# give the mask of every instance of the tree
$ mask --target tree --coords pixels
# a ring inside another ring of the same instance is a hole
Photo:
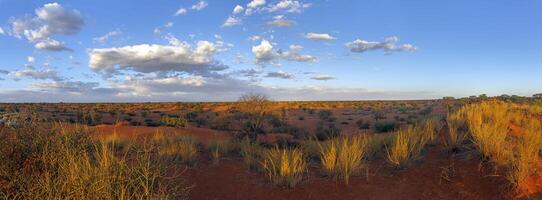
[[[250,93],[241,96],[238,101],[240,108],[241,113],[242,112],[246,115],[246,119],[242,130],[243,135],[253,140],[257,140],[257,135],[264,133],[263,128],[265,117],[268,112],[269,112],[271,104],[269,97],[264,94]]]
[[[540,94],[534,94],[532,97],[536,99],[542,99],[542,93],[538,93]]]

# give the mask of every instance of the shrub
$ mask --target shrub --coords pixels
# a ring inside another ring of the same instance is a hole
[[[262,163],[263,168],[269,179],[273,184],[278,186],[293,187],[302,180],[303,176],[307,169],[307,164],[304,156],[301,150],[297,149],[280,149],[276,145],[274,149],[265,150],[264,159]]]
[[[316,137],[320,140],[325,140],[339,136],[341,132],[341,129],[335,126],[335,124],[328,124],[318,123],[316,130]]]
[[[329,176],[335,178],[343,178],[348,185],[350,176],[358,172],[363,160],[365,156],[366,151],[367,139],[360,137],[355,137],[351,138],[347,137],[340,137],[342,138],[337,138],[327,141],[326,144],[319,143],[320,151],[320,159],[322,166],[324,172]]]
[[[186,121],[184,118],[174,117],[167,116],[163,116],[160,121],[162,125],[168,126],[171,127],[185,127],[186,125]]]
[[[322,121],[333,122],[336,120],[334,116],[333,118],[333,113],[329,110],[321,110],[317,112],[319,119],[324,120]]]
[[[377,133],[389,132],[395,130],[398,126],[399,125],[395,122],[389,121],[379,121],[374,123],[374,128]]]
[[[360,119],[356,121],[356,125],[357,125],[359,129],[369,129],[370,127],[370,123],[363,120],[364,119]]]

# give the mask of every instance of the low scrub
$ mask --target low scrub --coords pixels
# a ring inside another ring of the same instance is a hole
[[[281,186],[288,187],[292,188],[302,180],[304,175],[307,170],[307,163],[304,155],[300,149],[279,149],[277,145],[273,149],[265,150],[262,166],[267,176],[272,183],[277,186]]]

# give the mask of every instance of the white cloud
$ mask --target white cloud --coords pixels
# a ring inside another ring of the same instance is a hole
[[[193,5],[192,5],[191,9],[194,10],[198,10],[198,11],[203,9],[208,6],[208,3],[205,1],[199,1],[199,2]]]
[[[238,14],[244,11],[244,7],[240,5],[236,5],[234,8],[232,13],[235,15],[236,14]]]
[[[54,40],[50,39],[50,37],[56,34],[61,35],[73,35],[79,32],[84,24],[84,20],[78,10],[68,10],[59,4],[57,3],[49,3],[35,10],[36,17],[24,19],[14,19],[11,24],[12,33],[15,37],[22,38],[23,36],[32,43],[43,42],[35,47],[43,47],[50,46]]]
[[[291,51],[275,51],[274,48],[270,42],[266,40],[261,40],[260,44],[252,47],[252,51],[255,56],[257,64],[277,64],[275,59],[282,59],[290,61],[303,62],[314,62],[318,60],[316,57],[309,55],[302,55],[296,51],[299,50],[299,46],[292,46]]]
[[[254,69],[250,68],[252,69],[245,69],[236,71],[236,73],[240,74],[245,77],[254,78],[255,78],[262,74],[263,71],[258,69]]]
[[[304,35],[305,38],[313,40],[330,40],[337,39],[329,34],[325,33],[308,33]]]
[[[285,15],[278,15],[274,17],[273,16],[273,20],[268,22],[268,25],[272,26],[281,27],[290,27],[296,24],[294,23],[296,22],[289,20],[288,20],[283,16]]]
[[[174,16],[185,15],[187,13],[187,9],[182,7],[178,9],[174,15]]]
[[[291,61],[304,62],[315,62],[318,60],[315,56],[307,55],[302,55],[295,51],[290,51],[280,52],[279,50],[279,54],[283,59]]]
[[[290,45],[289,44],[289,49],[293,51],[297,51],[303,49],[303,46],[294,44]]]
[[[311,6],[311,4],[309,3],[302,3],[298,1],[292,0],[281,0],[281,1],[272,6],[267,9],[269,12],[273,12],[281,10],[285,10],[286,12],[293,13],[298,13],[302,12],[302,10]]]
[[[27,57],[27,61],[29,64],[33,64],[35,62],[35,58],[33,56],[29,56]]]
[[[280,71],[274,72],[268,72],[266,76],[264,77],[273,78],[289,79],[293,79],[295,78],[294,75],[290,74],[286,72],[282,71],[278,70]]]
[[[0,35],[5,35],[5,32],[1,26],[0,29]]]
[[[102,36],[93,38],[93,41],[96,42],[103,44],[105,44],[109,39],[109,38],[120,35],[121,34],[123,33],[118,29],[117,30],[109,32]]]
[[[172,22],[167,22],[164,26],[164,27],[169,28],[173,27],[174,23]]]
[[[261,39],[261,37],[257,35],[252,35],[251,37],[250,35],[248,39],[251,41],[256,41]]]
[[[418,47],[416,47],[411,44],[405,44],[397,46],[396,45],[397,41],[398,43],[398,38],[394,36],[386,38],[384,41],[368,41],[360,39],[357,39],[351,42],[346,43],[345,45],[351,52],[360,53],[367,52],[365,51],[382,50],[386,52],[386,53],[390,53],[398,51],[416,51]]]
[[[29,78],[39,80],[50,80],[59,81],[63,80],[63,78],[59,76],[57,72],[53,70],[49,69],[43,70],[37,70],[31,67],[27,67],[27,68],[20,70],[10,72],[9,74],[12,75],[15,80],[19,80],[23,78]]]
[[[316,76],[312,76],[311,79],[316,80],[321,80],[325,81],[328,80],[337,79],[333,76],[329,75],[314,75]]]
[[[65,46],[64,42],[62,42],[55,40],[51,39],[47,39],[39,42],[35,44],[35,48],[40,50],[55,51],[73,51],[73,50]]]
[[[227,69],[227,67],[214,59],[213,56],[218,50],[214,43],[206,41],[198,41],[195,49],[192,49],[190,45],[173,37],[168,37],[170,45],[144,44],[114,48],[92,49],[89,52],[90,62],[89,64],[92,70],[110,75],[119,73],[122,71],[132,71],[146,73],[154,72],[159,73],[178,72],[206,76],[213,76],[215,72]]]
[[[231,17],[228,17],[225,21],[222,26],[225,27],[229,27],[238,25],[242,24],[242,20],[239,18],[234,17],[230,16]]]
[[[266,0],[252,0],[251,2],[247,4],[247,7],[250,8],[256,8],[262,6],[266,4]]]
[[[255,54],[256,62],[257,63],[270,63],[270,62],[277,57],[277,53],[274,51],[273,47],[270,42],[266,40],[262,40],[259,45],[255,46],[252,47],[252,53]]]

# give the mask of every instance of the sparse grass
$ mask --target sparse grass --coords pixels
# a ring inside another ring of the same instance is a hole
[[[173,135],[173,134],[166,137],[160,137],[160,136],[153,138],[157,149],[158,155],[164,158],[166,162],[171,161],[178,163],[185,164],[192,166],[196,164],[199,153],[198,143],[193,137],[186,135]],[[161,139],[157,139],[158,137]]]
[[[209,144],[207,148],[208,151],[213,162],[213,164],[219,164],[221,158],[226,155],[230,153],[232,149],[231,141],[226,139],[212,139]]]
[[[256,143],[251,141],[247,138],[242,140],[238,142],[239,148],[239,152],[242,157],[245,164],[248,168],[250,170],[261,171],[262,169],[260,163],[261,160],[263,156],[263,147],[262,147]]]
[[[325,143],[320,143],[320,159],[322,166],[322,170],[329,176],[335,178],[343,178],[347,185],[350,177],[358,172],[362,164],[365,157],[366,152],[367,140],[365,137],[341,137],[339,138],[335,138],[330,140]]]
[[[274,185],[288,187],[292,188],[301,181],[302,181],[304,173],[307,171],[307,165],[305,157],[301,150],[296,148],[290,149],[279,149],[277,145],[272,149],[266,150],[264,154],[264,159],[262,163],[262,166],[269,179]]]

